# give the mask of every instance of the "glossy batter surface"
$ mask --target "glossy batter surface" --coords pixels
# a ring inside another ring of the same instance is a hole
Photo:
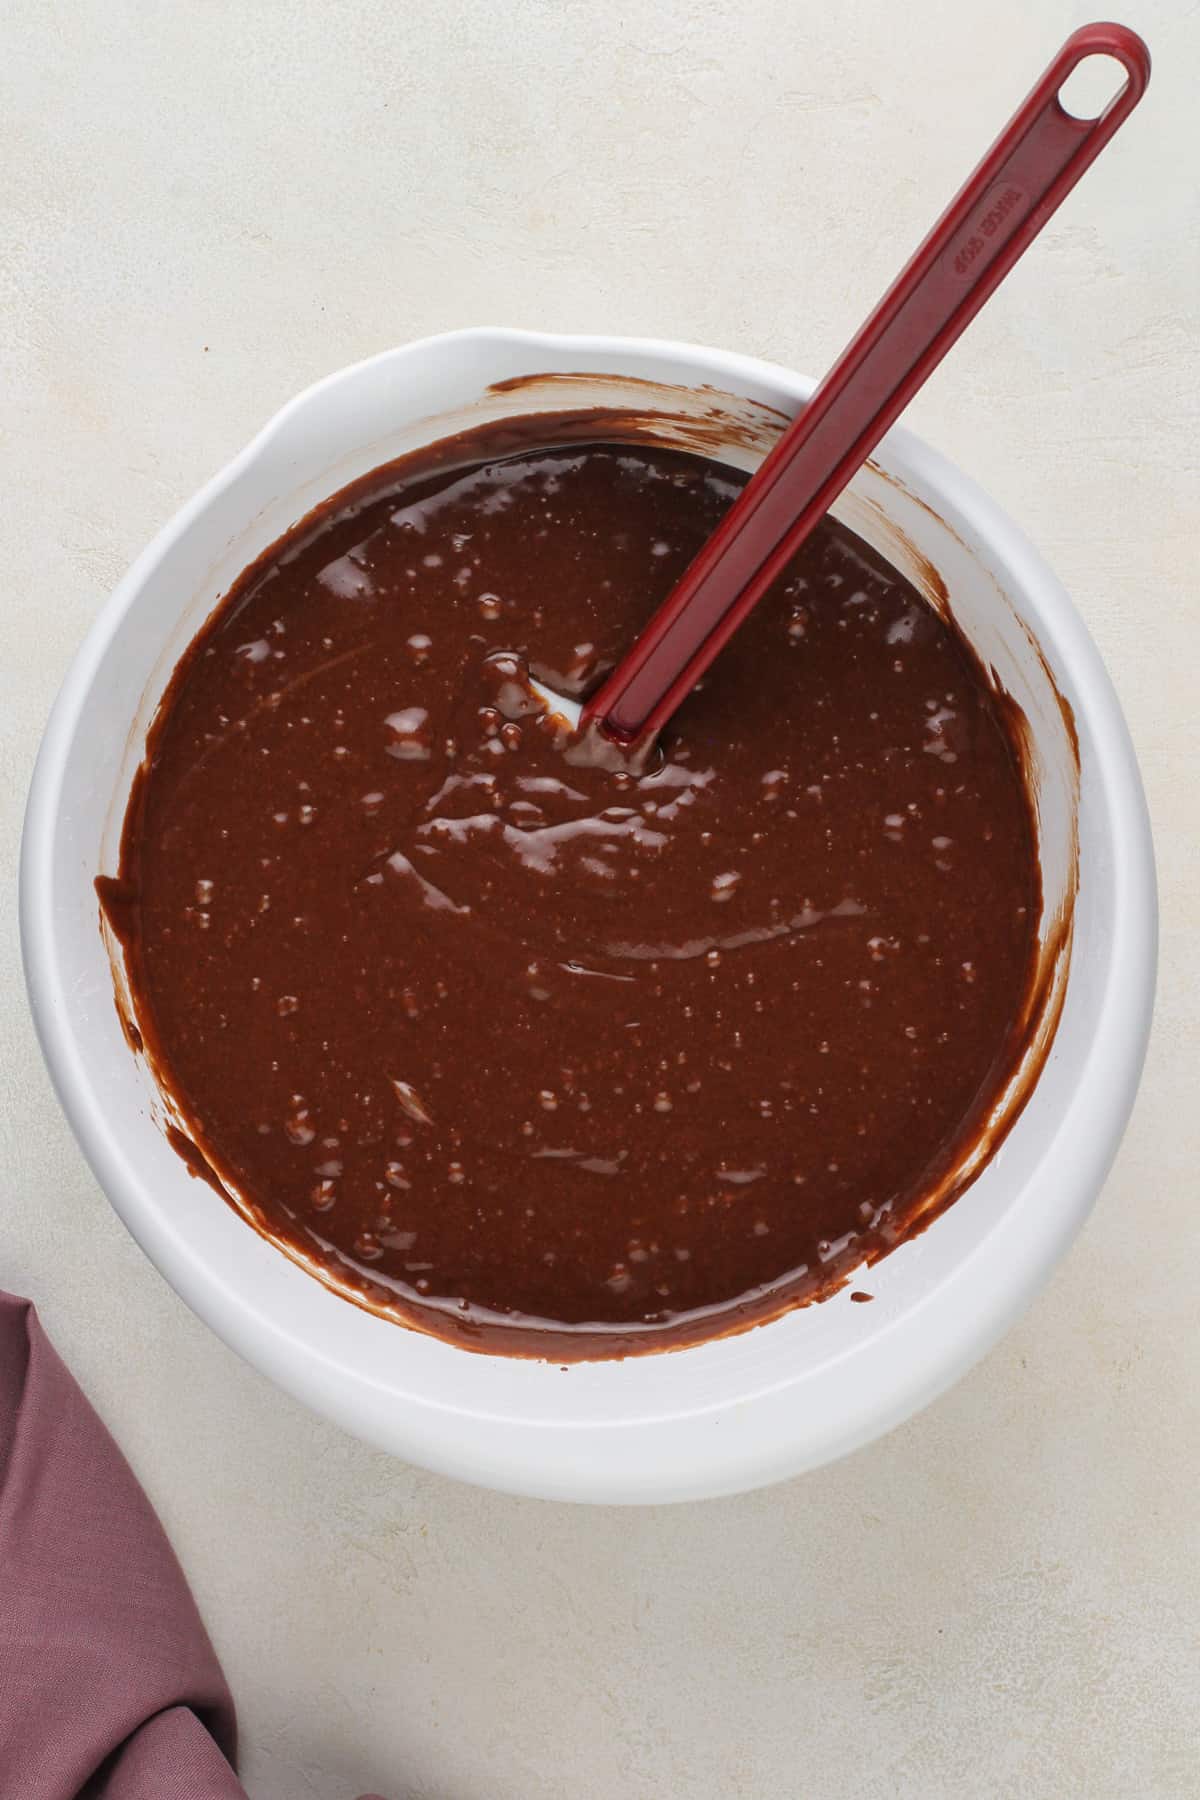
[[[1028,1016],[1040,898],[1027,793],[1002,710],[959,637],[908,584],[844,528],[827,521],[676,717],[649,769],[601,769],[545,723],[523,680],[524,661],[555,686],[585,692],[633,638],[736,495],[744,476],[677,451],[596,442],[489,457],[484,437],[465,466],[397,465],[310,518],[244,576],[176,673],[127,821],[120,881],[100,885],[123,936],[146,1045],[203,1155],[269,1232],[371,1303],[488,1347],[584,1356],[704,1337],[815,1296],[904,1236],[925,1203],[953,1197],[955,1170],[1014,1065]]]

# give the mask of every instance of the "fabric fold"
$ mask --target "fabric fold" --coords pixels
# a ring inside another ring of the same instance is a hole
[[[248,1800],[235,1772],[236,1724],[233,1700],[179,1564],[152,1507],[123,1456],[51,1345],[30,1302],[0,1293],[0,1800]]]
[[[153,1510],[124,1458],[51,1345],[29,1302],[0,1294],[0,1793],[37,1800],[246,1800],[233,1769],[237,1730],[232,1698],[177,1560]]]

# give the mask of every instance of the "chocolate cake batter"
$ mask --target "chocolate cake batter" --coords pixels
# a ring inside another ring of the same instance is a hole
[[[520,430],[493,427],[377,472],[309,517],[244,574],[180,665],[156,723],[126,820],[120,877],[100,884],[108,916],[121,934],[145,1048],[176,1105],[190,1161],[224,1185],[262,1229],[358,1300],[475,1346],[578,1358],[676,1344],[736,1328],[828,1292],[955,1197],[958,1170],[1025,1045],[1032,1015],[1040,896],[1029,800],[1005,711],[959,636],[908,583],[844,527],[827,520],[673,721],[647,767],[603,767],[548,722],[525,680],[527,668],[563,692],[586,693],[632,640],[738,493],[745,476],[695,456],[646,444],[520,442]]]

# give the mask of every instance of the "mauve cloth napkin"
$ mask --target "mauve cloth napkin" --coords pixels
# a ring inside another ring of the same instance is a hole
[[[187,1585],[158,1519],[114,1442],[51,1346],[30,1303],[0,1292],[0,1795],[5,1800],[247,1800],[234,1769],[236,1722],[232,1698]]]

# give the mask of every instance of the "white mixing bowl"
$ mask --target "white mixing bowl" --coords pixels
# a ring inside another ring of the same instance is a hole
[[[430,338],[338,373],[298,397],[166,527],[121,583],[74,661],[46,731],[29,799],[22,859],[21,920],[27,978],[37,1029],[63,1106],[98,1179],[131,1232],[177,1291],[230,1345],[297,1397],[372,1443],[430,1468],[517,1493],[591,1501],[664,1501],[742,1491],[811,1468],[887,1431],[952,1383],[1000,1336],[1050,1272],[1094,1202],[1131,1109],[1148,1033],[1155,971],[1156,915],[1152,846],[1139,778],[1124,722],[1097,652],[1059,584],[1008,519],[967,479],[908,434],[896,429],[835,510],[921,585],[941,575],[960,625],[1024,710],[1032,731],[1046,915],[1065,917],[1078,857],[1073,948],[1059,966],[1066,990],[1056,1039],[1029,1102],[1000,1150],[947,1214],[869,1272],[872,1306],[850,1304],[848,1291],[737,1336],[672,1353],[568,1367],[473,1353],[368,1314],[332,1292],[261,1238],[184,1165],[163,1136],[163,1099],[122,1033],[92,879],[114,869],[122,815],[147,725],[178,656],[238,572],[315,503],[371,467],[479,419],[588,404],[657,410],[674,442],[684,417],[744,465],[802,400],[813,384],[767,363],[675,343],[478,330]],[[1078,736],[1078,764],[1058,694],[1067,698]]]

